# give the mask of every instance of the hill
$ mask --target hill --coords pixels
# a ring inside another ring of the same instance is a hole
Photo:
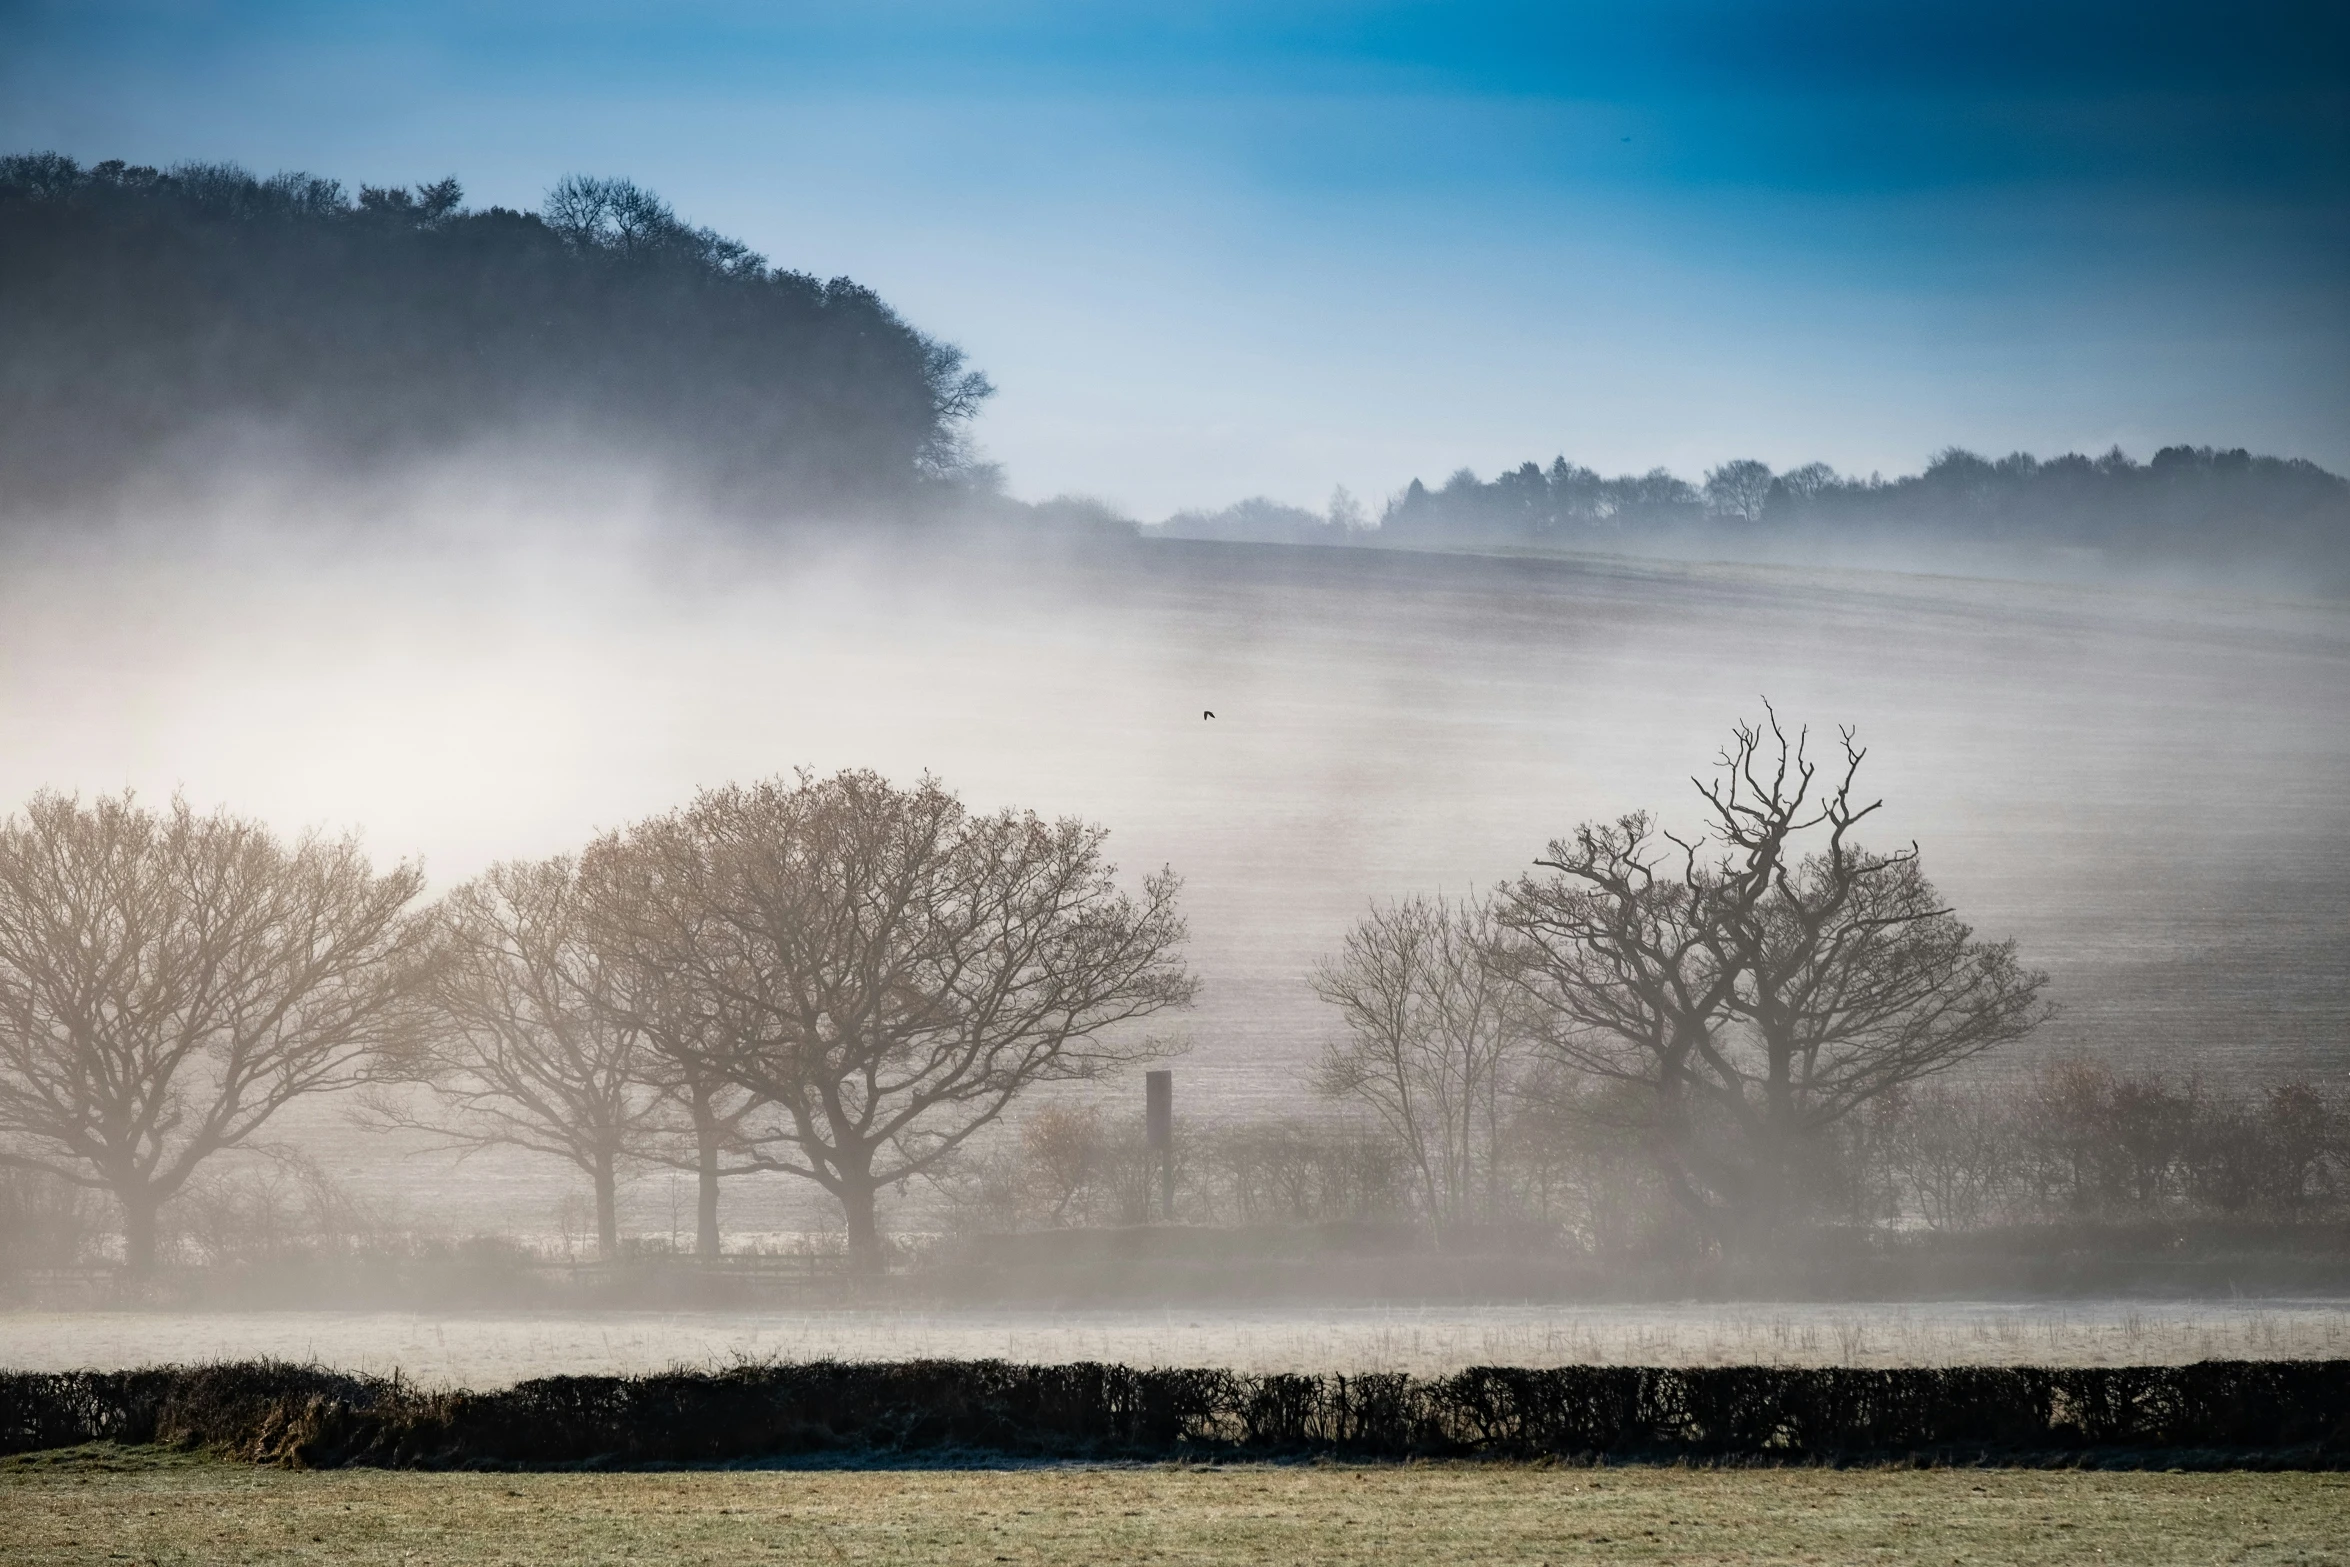
[[[681,221],[660,199],[624,180],[566,179],[538,213],[467,208],[454,178],[404,189],[360,187],[299,173],[262,179],[230,164],[185,164],[166,170],[28,154],[0,164],[0,505],[15,513],[98,497],[143,471],[189,467],[262,450],[333,472],[470,444],[544,436],[638,457],[723,505],[765,511],[897,503],[961,471],[961,426],[992,390],[954,348],[911,327],[866,287],[775,267],[739,243]]]

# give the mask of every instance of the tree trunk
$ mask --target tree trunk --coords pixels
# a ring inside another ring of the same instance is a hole
[[[722,1251],[719,1223],[719,1146],[716,1126],[704,1112],[704,1103],[699,1101],[696,1106],[697,1166],[697,1211],[696,1256],[705,1261],[716,1261]]]
[[[843,1177],[837,1193],[845,1211],[851,1267],[858,1275],[879,1276],[884,1270],[884,1258],[876,1217],[877,1188],[866,1176],[851,1174]]]
[[[153,1270],[156,1256],[159,1201],[142,1189],[133,1188],[116,1191],[123,1214],[126,1270],[135,1275],[146,1275]]]
[[[599,1259],[607,1263],[617,1258],[616,1184],[615,1159],[607,1155],[599,1159],[593,1175],[598,1233]]]

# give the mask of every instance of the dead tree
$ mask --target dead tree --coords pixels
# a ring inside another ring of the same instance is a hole
[[[1318,965],[1308,980],[1318,997],[1338,1011],[1346,1036],[1327,1045],[1315,1081],[1323,1094],[1370,1106],[1413,1163],[1429,1220],[1440,1226],[1495,1219],[1500,1205],[1499,1149],[1505,1090],[1527,1038],[1522,994],[1485,960],[1496,935],[1489,906],[1479,899],[1462,904],[1417,897],[1375,908],[1347,934],[1340,955]]]
[[[608,1260],[617,1253],[617,1188],[623,1164],[641,1155],[659,1127],[663,1108],[648,1039],[618,994],[616,970],[583,935],[576,863],[567,856],[544,861],[503,863],[449,894],[442,904],[431,993],[440,1021],[411,1063],[412,1074],[430,1086],[439,1114],[379,1094],[371,1108],[379,1122],[432,1132],[449,1145],[471,1150],[510,1145],[561,1159],[587,1175],[593,1189],[600,1255]]]
[[[1582,1071],[1647,1087],[1650,1143],[1676,1196],[1722,1231],[1765,1229],[1792,1211],[1833,1126],[1869,1100],[2028,1034],[2047,1014],[2038,996],[2046,977],[2019,965],[2013,943],[1979,943],[1923,877],[1916,846],[1879,854],[1857,844],[1854,829],[1880,807],[1853,793],[1864,752],[1845,731],[1838,774],[1824,782],[1799,733],[1789,737],[1774,717],[1764,726],[1739,726],[1713,780],[1696,782],[1711,816],[1705,832],[1688,840],[1659,832],[1645,815],[1580,829],[1537,863],[1551,875],[1522,877],[1502,907],[1497,961],[1537,1006],[1543,1042],[1557,1060]]]
[[[695,987],[750,1019],[744,1031],[714,1030],[706,1047],[716,1070],[778,1112],[790,1151],[776,1165],[821,1185],[843,1204],[853,1258],[866,1271],[883,1261],[875,1207],[881,1189],[934,1170],[1036,1082],[1090,1078],[1164,1049],[1124,1027],[1190,1001],[1195,987],[1176,954],[1185,934],[1172,873],[1149,876],[1138,899],[1116,888],[1099,826],[1012,811],[977,818],[934,779],[904,790],[869,772],[708,791],[686,810],[631,831],[627,842],[655,861],[667,892],[635,939],[644,960],[691,973]]]
[[[377,1075],[413,1030],[415,981],[427,944],[422,920],[406,912],[423,879],[413,865],[376,875],[355,841],[305,837],[287,846],[262,825],[221,812],[201,817],[177,798],[161,813],[139,809],[129,794],[91,802],[45,793],[0,828],[0,1160],[111,1193],[121,1208],[127,1266],[141,1272],[154,1264],[159,1212],[207,1158],[247,1143],[277,1111],[300,1096],[346,1087]]]

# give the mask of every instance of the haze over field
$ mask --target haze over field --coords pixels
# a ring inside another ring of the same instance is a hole
[[[2018,937],[2065,1010],[2016,1063],[2075,1046],[2180,1074],[2267,1079],[2336,1070],[2350,987],[2337,958],[2350,934],[2350,620],[2329,606],[1904,577],[1588,560],[1543,563],[1163,541],[933,555],[716,542],[668,532],[645,512],[592,514],[517,497],[521,536],[485,546],[452,501],[443,537],[320,548],[315,531],[245,538],[229,553],[186,538],[137,552],[70,545],[10,575],[1,608],[0,791],[20,798],[46,783],[231,804],[289,828],[360,826],[379,859],[422,857],[437,890],[507,857],[551,855],[722,780],[866,764],[905,780],[931,768],[982,807],[1013,803],[1100,820],[1130,874],[1170,863],[1184,873],[1201,1001],[1172,1025],[1193,1047],[1176,1065],[1188,1114],[1287,1110],[1334,1024],[1301,979],[1372,900],[1511,878],[1572,823],[1641,806],[1693,821],[1691,775],[1765,694],[1791,719],[1859,725],[1887,811],[1873,841],[1920,840],[1937,883],[1983,932]],[[408,1165],[434,1194],[488,1220],[503,1196]],[[558,1174],[516,1171],[552,1210]],[[336,1138],[335,1165],[370,1162]]]

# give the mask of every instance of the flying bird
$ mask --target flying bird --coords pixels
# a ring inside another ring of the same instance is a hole
[[[1210,710],[1203,710],[1202,716],[1203,720],[1212,720],[1216,715]]]

